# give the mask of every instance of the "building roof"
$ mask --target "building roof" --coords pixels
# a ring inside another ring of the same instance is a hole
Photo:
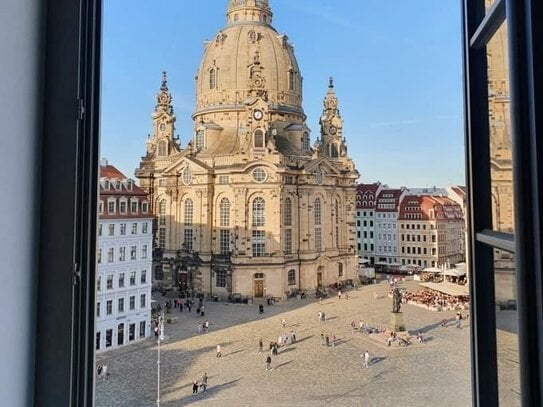
[[[382,189],[379,193],[377,197],[376,204],[376,211],[381,212],[397,212],[400,201],[403,195],[406,191],[405,187],[400,189]]]
[[[463,220],[463,215],[462,208],[458,203],[447,197],[428,195],[406,195],[399,206],[399,220],[449,220]]]
[[[356,209],[375,209],[376,205],[376,198],[379,191],[382,187],[381,182],[369,184],[360,184],[357,186],[356,199]]]

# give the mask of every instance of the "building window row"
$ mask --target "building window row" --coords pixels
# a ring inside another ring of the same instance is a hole
[[[148,213],[149,206],[147,201],[142,202],[136,199],[131,199],[129,200],[125,198],[115,199],[117,198],[108,198],[107,203],[107,214],[111,215],[116,214],[118,209],[119,214],[128,214],[128,208],[130,208],[130,214],[136,214],[141,213],[145,214]],[[104,214],[104,200],[99,200],[98,204],[98,208],[99,214]]]
[[[106,290],[114,290],[114,273],[108,273],[106,276]],[[130,271],[129,276],[129,287],[136,287],[137,275],[137,271]],[[125,272],[120,272],[118,275],[118,280],[117,288],[125,288]],[[140,284],[142,285],[147,284],[148,280],[147,275],[147,270],[140,270]],[[96,282],[96,288],[99,293],[102,289],[102,283],[101,285],[102,276],[98,274]]]

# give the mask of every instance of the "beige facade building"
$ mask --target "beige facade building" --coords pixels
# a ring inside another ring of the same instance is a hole
[[[267,0],[230,0],[227,11],[227,25],[219,31],[213,40],[205,43],[204,55],[196,78],[196,107],[193,115],[194,135],[185,147],[174,137],[175,117],[165,74],[157,98],[152,133],[148,139],[146,152],[136,173],[142,187],[148,194],[157,219],[156,236],[158,275],[165,283],[180,284],[186,289],[223,296],[234,293],[255,297],[284,297],[286,292],[298,289],[306,290],[357,277],[355,212],[356,181],[359,175],[348,155],[337,98],[331,79],[326,95],[317,140],[311,147],[310,133],[302,105],[302,76],[287,36],[279,33],[272,27],[272,12]]]
[[[399,207],[398,225],[399,231],[398,245],[402,265],[416,265],[422,268],[431,267],[450,266],[464,261],[465,256],[464,231],[464,219],[462,207],[451,199],[443,196],[421,195],[406,195]]]

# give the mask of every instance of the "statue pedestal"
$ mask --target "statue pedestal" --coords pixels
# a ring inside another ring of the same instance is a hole
[[[405,324],[403,320],[403,313],[401,312],[397,313],[391,312],[391,318],[390,329],[395,332],[403,332],[407,331],[406,328]]]

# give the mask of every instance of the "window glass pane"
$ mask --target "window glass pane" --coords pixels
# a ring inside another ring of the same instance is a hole
[[[498,371],[499,399],[499,405],[509,407],[520,406],[520,381],[519,358],[518,325],[516,279],[516,272],[514,266],[514,258],[512,254],[495,249],[494,257],[495,263],[494,270],[496,311]]]
[[[493,228],[498,231],[507,232],[513,232],[514,228],[513,211],[512,156],[511,132],[510,119],[510,101],[508,60],[507,27],[505,22],[490,40],[487,46],[488,74],[489,116],[490,141],[491,189]]]

